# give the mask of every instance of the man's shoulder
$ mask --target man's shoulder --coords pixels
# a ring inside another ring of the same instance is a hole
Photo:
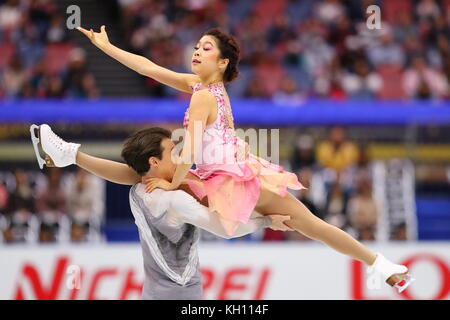
[[[141,183],[136,183],[138,184],[133,185],[130,191],[130,195],[135,194],[143,199],[147,202],[158,202],[164,199],[183,199],[187,197],[192,197],[185,192],[181,190],[173,190],[169,191],[157,188],[150,192],[145,192],[145,185]]]
[[[130,190],[130,194],[134,194],[142,198],[149,199],[154,199],[156,200],[163,195],[167,191],[157,188],[153,190],[150,192],[146,192],[145,189],[145,184],[141,183],[137,183],[132,186]]]
[[[151,192],[146,192],[145,189],[145,184],[139,182],[131,186],[130,192],[134,192],[140,195],[145,196],[153,196],[162,194],[160,193],[166,191],[158,188],[155,189]]]
[[[137,183],[131,187],[130,192],[130,205],[132,208],[137,206],[142,209],[149,210],[152,216],[158,217],[163,214],[166,210],[169,204],[168,198],[165,190],[159,189],[155,189],[151,192],[145,192],[145,185],[141,183]]]

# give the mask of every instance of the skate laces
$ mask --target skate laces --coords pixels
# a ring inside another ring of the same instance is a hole
[[[61,152],[65,155],[71,155],[71,154],[74,150],[74,146],[73,146],[65,141],[52,131],[51,132],[50,139],[53,145]]]

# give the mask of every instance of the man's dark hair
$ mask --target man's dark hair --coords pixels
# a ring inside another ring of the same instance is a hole
[[[125,162],[141,176],[146,174],[150,168],[148,160],[151,157],[162,158],[163,149],[161,145],[162,141],[167,138],[171,139],[171,132],[166,129],[158,127],[152,127],[152,128],[141,130],[130,136],[124,143],[121,155]]]

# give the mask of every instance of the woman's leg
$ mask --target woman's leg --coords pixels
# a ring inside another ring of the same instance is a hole
[[[271,214],[286,214],[292,218],[285,223],[290,227],[310,238],[324,243],[339,252],[349,256],[366,264],[371,265],[375,262],[376,254],[367,248],[344,231],[334,226],[327,223],[314,215],[297,199],[289,193],[284,197],[267,190],[261,188],[260,198],[257,205],[256,210],[262,214],[266,215]]]
[[[203,199],[199,199],[189,186],[188,184],[182,184],[176,189],[181,190],[182,190],[189,194],[193,197],[204,206],[209,207],[208,198],[206,195]],[[187,178],[192,179],[198,179],[196,180],[202,181],[200,179],[191,173],[187,173]]]

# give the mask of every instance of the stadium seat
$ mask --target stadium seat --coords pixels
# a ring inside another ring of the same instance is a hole
[[[11,59],[15,52],[15,47],[10,43],[0,43],[0,70],[5,68],[9,63]]]
[[[70,52],[75,47],[71,44],[51,44],[46,47],[45,54],[45,58],[48,63],[48,68],[51,73],[58,73],[62,71],[67,65],[69,61]]]
[[[404,98],[405,94],[402,84],[403,82],[403,71],[401,66],[395,65],[390,65],[386,64],[378,67],[376,71],[378,72],[381,77],[383,81],[382,87],[378,95],[379,98],[384,99],[399,99]]]

